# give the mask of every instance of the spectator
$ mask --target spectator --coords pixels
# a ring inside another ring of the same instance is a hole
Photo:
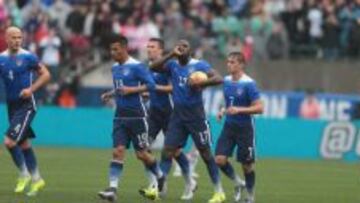
[[[252,36],[254,39],[254,49],[253,56],[255,60],[266,60],[268,57],[266,50],[266,45],[269,38],[271,34],[272,30],[273,23],[269,16],[265,13],[263,5],[264,5],[263,2],[259,1],[253,5],[252,10],[252,15],[253,15],[250,20],[250,32]]]
[[[336,3],[336,10],[335,10],[340,30],[340,34],[339,45],[341,49],[341,55],[345,55],[348,53],[349,45],[349,37],[351,29],[352,20],[351,19],[352,16],[350,6],[346,4],[346,0],[337,0]]]
[[[319,119],[320,117],[320,105],[317,99],[312,91],[307,91],[304,99],[301,104],[300,111],[300,116],[305,119]]]
[[[60,93],[57,104],[61,107],[66,108],[75,108],[76,106],[76,100],[75,96],[71,91],[70,89],[66,88],[65,87]]]
[[[76,3],[78,4],[74,5],[73,9],[69,14],[66,20],[66,27],[73,33],[81,34],[83,32],[84,28],[85,17],[86,11],[86,7],[80,3]]]
[[[322,55],[320,47],[321,40],[323,36],[323,32],[322,28],[323,22],[323,13],[319,6],[315,1],[316,0],[310,0],[310,8],[307,17],[310,23],[310,28],[309,32],[310,40],[311,45],[316,52],[317,57],[320,58]]]
[[[63,0],[55,0],[53,4],[50,6],[48,10],[50,18],[58,28],[58,29],[61,33],[59,34],[66,34],[66,26],[65,26],[68,15],[71,13],[72,9],[72,7],[67,3]]]
[[[52,28],[49,32],[48,36],[44,37],[40,42],[41,53],[41,60],[49,69],[51,73],[52,77],[53,80],[57,81],[59,73],[58,69],[60,64],[61,57],[60,50],[61,45],[61,41],[60,37],[56,35],[56,31]]]
[[[352,27],[350,37],[350,56],[354,58],[358,58],[360,55],[360,0],[356,0],[355,3],[352,13]]]
[[[340,34],[340,30],[336,16],[333,14],[329,14],[331,15],[328,15],[325,21],[325,23],[323,27],[324,30],[323,45],[324,58],[327,60],[332,61],[337,59],[339,54],[339,46]]]
[[[17,5],[16,0],[10,0],[8,3],[8,9],[10,12],[9,14],[12,20],[14,25],[20,27],[23,25],[23,21],[21,13],[21,11]]]
[[[270,59],[275,59],[273,60],[280,59],[284,59],[287,55],[288,50],[288,46],[287,37],[284,29],[281,23],[280,22],[276,22],[274,25],[273,29],[268,41],[267,46],[267,51]]]

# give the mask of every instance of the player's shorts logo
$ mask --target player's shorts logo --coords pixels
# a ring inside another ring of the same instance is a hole
[[[353,145],[356,135],[356,130],[355,126],[351,123],[347,122],[330,122],[325,128],[323,134],[320,151],[322,156],[327,159],[341,159],[345,153],[350,151]]]
[[[21,128],[21,124],[17,124],[15,128],[14,129],[15,133],[18,134],[19,133]]]

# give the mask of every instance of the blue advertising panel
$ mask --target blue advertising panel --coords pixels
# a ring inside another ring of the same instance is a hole
[[[352,161],[359,160],[360,154],[360,122],[335,121],[307,120],[292,118],[279,119],[259,117],[255,120],[256,130],[256,137],[257,153],[258,157],[300,159],[336,159]],[[111,136],[113,111],[108,108],[86,108],[64,109],[53,107],[41,107],[33,124],[38,137],[35,141],[35,144],[43,146],[77,147],[96,148],[111,148]],[[210,121],[214,141],[216,142],[222,127],[222,123],[217,122],[212,115]],[[0,133],[6,132],[7,124],[5,105],[0,105]]]

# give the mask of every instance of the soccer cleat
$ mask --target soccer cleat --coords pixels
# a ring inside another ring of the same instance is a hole
[[[154,201],[155,200],[159,199],[159,193],[157,188],[149,187],[150,188],[140,189],[139,192],[142,196],[146,198]]]
[[[106,200],[112,202],[116,201],[117,197],[116,192],[116,188],[109,187],[111,188],[108,188],[104,190],[99,192],[98,195],[101,199]]]
[[[14,192],[18,194],[21,193],[23,193],[25,189],[31,181],[31,177],[29,176],[25,176],[27,177],[22,177],[18,178],[16,186]]]
[[[225,193],[221,192],[220,193],[218,192],[214,194],[212,198],[207,202],[210,203],[221,203],[225,202],[226,198]]]
[[[197,189],[197,182],[193,179],[192,179],[189,184],[186,185],[183,194],[180,199],[183,200],[191,200],[193,198],[194,194],[194,193]]]
[[[246,199],[245,198],[245,203],[255,203],[255,197],[253,193],[248,193],[248,195]]]
[[[45,181],[42,179],[39,180],[34,182],[30,185],[30,189],[26,195],[29,196],[36,196],[39,191],[45,187]]]
[[[241,183],[243,184],[239,184],[234,187],[234,201],[236,202],[240,202],[241,198],[242,191],[245,189],[245,184]]]

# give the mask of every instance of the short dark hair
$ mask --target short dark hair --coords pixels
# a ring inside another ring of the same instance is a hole
[[[149,41],[157,42],[158,43],[160,48],[163,49],[165,48],[165,44],[163,39],[159,38],[150,38]]]
[[[236,51],[234,52],[230,52],[228,55],[228,57],[236,57],[237,59],[240,63],[244,63],[246,62],[244,54],[241,52]]]
[[[110,39],[109,42],[111,43],[109,44],[118,43],[123,47],[127,47],[128,45],[128,40],[125,36],[116,34],[113,34]]]

